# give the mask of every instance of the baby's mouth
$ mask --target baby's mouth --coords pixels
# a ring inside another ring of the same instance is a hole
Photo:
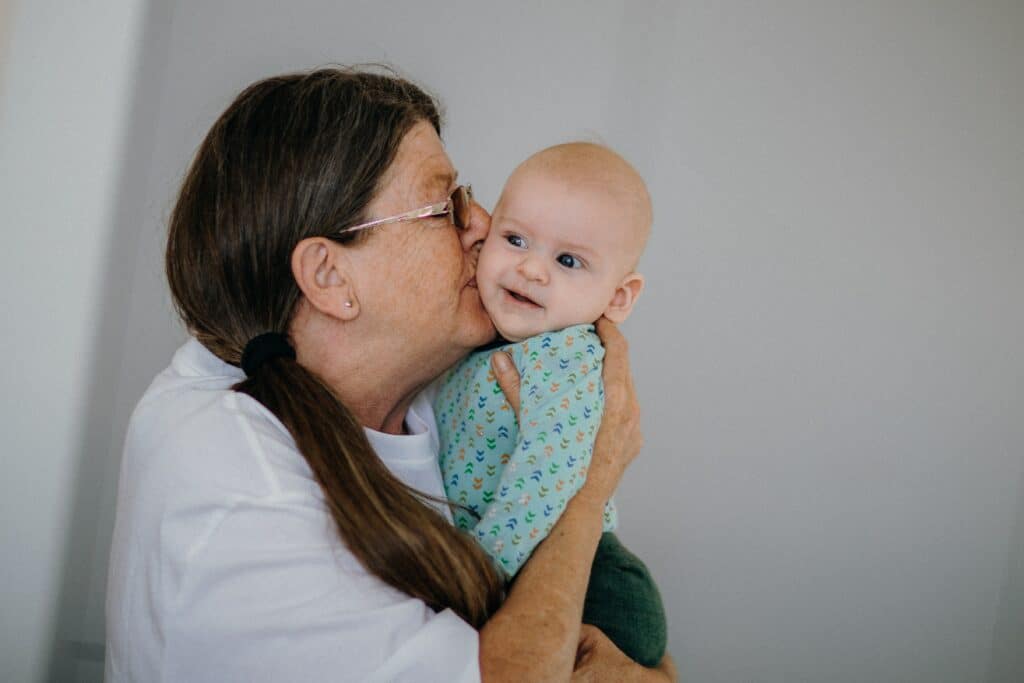
[[[506,293],[514,300],[523,304],[531,306],[541,308],[540,304],[527,297],[516,292],[510,289],[505,289]]]

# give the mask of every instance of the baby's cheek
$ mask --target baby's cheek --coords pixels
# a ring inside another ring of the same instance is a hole
[[[497,309],[498,298],[500,295],[500,290],[492,279],[483,272],[478,270],[476,275],[478,289],[482,305],[489,316],[494,320]]]
[[[606,300],[597,288],[587,287],[570,290],[558,298],[558,309],[556,313],[558,328],[564,328],[572,325],[592,323],[602,315],[607,306],[610,296]]]
[[[485,290],[490,291],[495,288],[499,271],[499,264],[493,255],[487,253],[486,242],[477,264],[476,276],[477,282],[482,294]]]

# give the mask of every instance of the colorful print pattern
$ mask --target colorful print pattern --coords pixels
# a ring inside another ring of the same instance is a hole
[[[434,406],[440,438],[440,466],[448,498],[480,515],[479,520],[460,507],[452,511],[457,527],[470,531],[508,576],[514,575],[549,532],[571,498],[584,483],[605,401],[601,377],[604,349],[592,325],[578,325],[557,332],[547,333],[500,348],[511,353],[521,376],[521,429],[490,368],[490,356],[499,349],[474,353],[444,376]],[[613,501],[607,502],[603,525],[607,532],[617,528],[617,515]]]

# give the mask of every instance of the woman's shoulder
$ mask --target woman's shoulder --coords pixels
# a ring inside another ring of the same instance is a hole
[[[179,482],[190,487],[230,488],[242,494],[261,496],[280,488],[281,469],[305,470],[306,466],[286,429],[272,413],[254,399],[231,388],[241,378],[229,374],[191,373],[179,363],[180,352],[169,367],[159,374],[140,400],[129,422],[125,443],[123,469],[138,479],[154,477],[166,482]]]

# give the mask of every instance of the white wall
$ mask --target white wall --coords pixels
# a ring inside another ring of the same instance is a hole
[[[96,585],[89,557],[67,557],[66,542],[71,523],[72,502],[113,457],[109,447],[90,453],[82,448],[84,435],[97,418],[109,435],[112,413],[106,397],[94,402],[95,370],[103,352],[96,346],[103,333],[95,322],[103,315],[105,278],[114,246],[113,226],[122,159],[145,3],[141,0],[70,3],[34,0],[12,3],[2,14],[11,23],[0,31],[9,44],[0,46],[4,58],[0,97],[0,225],[4,241],[0,253],[0,292],[5,360],[2,364],[2,475],[0,479],[0,519],[3,523],[0,581],[0,681],[41,681],[48,673],[66,560],[76,564],[77,585],[82,593]],[[88,532],[94,546],[97,526],[95,514]],[[82,674],[95,676],[96,669],[84,661]]]
[[[72,502],[45,512],[72,516],[69,558],[60,588],[61,631],[53,648],[52,676],[101,651],[103,590],[120,438],[133,403],[183,337],[169,309],[161,262],[164,223],[179,179],[205,130],[238,90],[262,76],[334,62],[389,61],[435,91],[448,107],[448,151],[487,205],[493,202],[508,171],[530,151],[568,137],[599,136],[631,158],[649,180],[655,203],[655,232],[644,263],[649,287],[628,326],[648,445],[618,495],[625,541],[651,565],[668,605],[671,649],[687,681],[1013,681],[1023,679],[1024,590],[1024,310],[1023,305],[1024,187],[1024,6],[1016,2],[777,3],[569,2],[541,4],[370,2],[179,0],[150,7],[113,227],[115,246],[105,254],[75,242],[90,276],[110,263],[117,273],[102,287],[76,292],[77,312],[105,297],[91,406],[60,419],[87,421],[84,450],[44,464],[21,462],[4,520],[42,497],[22,491],[38,477],[50,487],[73,462],[86,463]],[[35,292],[13,318],[78,330],[63,315],[35,319],[46,277],[36,275]],[[71,358],[81,348],[64,336],[40,334],[35,341]],[[68,369],[84,371],[69,360],[38,386],[65,388]],[[21,266],[47,242],[40,231],[11,264]],[[18,535],[41,535],[50,528],[29,519],[14,526]]]

